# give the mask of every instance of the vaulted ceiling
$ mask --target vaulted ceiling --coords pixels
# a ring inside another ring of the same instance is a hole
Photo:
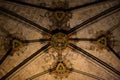
[[[120,0],[0,0],[0,79],[3,80],[119,80],[120,78]]]

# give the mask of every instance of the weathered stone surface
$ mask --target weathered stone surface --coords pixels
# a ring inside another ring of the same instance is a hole
[[[6,37],[8,33],[15,37],[19,39],[26,40],[34,40],[44,38],[51,38],[51,35],[44,33],[33,26],[30,25],[25,22],[14,17],[9,15],[7,15],[0,11],[0,59],[6,54],[8,46],[8,43],[4,41],[4,37],[6,40],[11,40],[11,36]],[[120,76],[116,75],[115,73],[111,73],[101,66],[95,63],[88,58],[87,58],[79,52],[74,50],[67,44],[68,47],[65,46],[65,50],[62,53],[69,65],[78,70],[92,74],[102,78],[105,80],[119,80]],[[57,60],[58,55],[56,51],[50,47],[51,48],[47,50],[42,52],[36,57],[23,67],[7,79],[5,80],[24,80],[34,75],[50,68],[52,67]],[[51,29],[52,25],[52,21],[50,21],[49,17],[46,16],[47,10],[32,7],[18,4],[4,1],[0,1],[0,7],[3,7],[16,13],[40,25],[48,29]],[[70,37],[68,38],[94,38],[98,37],[101,32],[104,32],[113,27],[120,23],[120,11],[119,11],[99,19],[93,23],[88,25],[87,26],[86,28],[79,30],[76,31],[74,35],[69,35]],[[0,78],[24,60],[46,44],[47,42],[36,42],[32,43],[29,43],[24,46],[17,51],[14,51],[12,56],[10,55],[8,56],[4,62],[0,66]],[[119,3],[120,3],[119,0],[107,0],[109,1],[100,4],[92,5],[91,6],[71,11],[72,15],[72,18],[66,23],[64,24],[71,25],[68,27],[72,28],[77,25],[81,23],[91,17]],[[105,49],[100,49],[98,45],[96,43],[88,41],[80,41],[76,42],[70,41],[79,47],[83,49],[102,60],[119,71],[120,71],[120,62],[118,58],[109,50]],[[120,27],[119,27],[113,31],[112,34],[111,39],[119,41],[114,43],[113,48],[116,52],[120,52]],[[69,73],[68,77],[62,80],[96,80],[94,79],[84,75],[73,72],[72,72],[70,73]],[[75,0],[66,0],[69,2],[69,6],[71,6],[80,5],[90,1],[96,1],[94,0],[79,0],[81,1]],[[52,74],[48,73],[35,79],[36,80],[56,80]],[[53,0],[38,0],[39,4],[44,3],[48,4],[48,6],[51,6]],[[38,5],[38,3],[37,2],[33,2],[33,3]],[[1,30],[3,29],[7,30],[5,31]],[[3,40],[5,44],[1,44],[3,43]]]

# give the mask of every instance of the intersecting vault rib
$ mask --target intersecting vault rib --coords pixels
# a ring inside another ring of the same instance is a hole
[[[4,55],[0,61],[0,66],[2,64],[11,53],[12,52],[12,48],[8,49],[8,50],[5,55]]]
[[[93,2],[88,3],[81,5],[73,7],[67,8],[68,9],[60,8],[54,8],[46,7],[39,5],[37,5],[33,4],[20,1],[16,0],[4,0],[7,1],[19,4],[33,7],[42,9],[50,11],[59,11],[57,10],[62,11],[71,11],[82,8],[90,6],[96,4],[107,1],[109,0],[97,0]]]
[[[95,75],[85,72],[75,69],[72,70],[72,71],[86,76],[93,78],[97,80],[104,80],[104,79]]]
[[[98,14],[90,18],[78,25],[74,27],[67,31],[67,34],[70,34],[74,32],[80,28],[83,27],[88,24],[93,22],[97,19],[106,15],[111,12],[120,8],[120,4],[119,4],[117,5],[116,5]]]
[[[30,56],[23,61],[11,70],[1,78],[1,80],[5,80],[9,77],[15,72],[26,64],[31,60],[38,55],[39,55],[39,53],[43,51],[49,47],[50,46],[49,42],[48,44],[44,46]]]
[[[103,61],[96,57],[84,50],[71,43],[69,45],[75,49],[76,50],[80,51],[81,52],[88,57],[93,60],[97,62],[105,67],[116,74],[120,76],[120,71],[117,70]]]
[[[20,19],[20,20],[25,22],[31,25],[35,26],[35,28],[42,30],[47,33],[51,34],[51,31],[37,24],[30,20],[29,20],[26,18],[22,16],[17,14],[17,13],[14,12],[9,10],[2,7],[0,7],[0,11],[1,11],[5,13],[15,17],[16,18]]]

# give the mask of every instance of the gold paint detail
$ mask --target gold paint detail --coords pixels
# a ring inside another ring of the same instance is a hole
[[[55,18],[59,21],[63,20],[65,16],[65,12],[61,11],[57,11],[56,13],[55,11]]]
[[[61,32],[54,34],[51,38],[51,42],[50,42],[52,47],[56,50],[59,51],[57,50],[62,50],[66,48],[68,44],[68,36],[65,34]]]
[[[66,68],[63,63],[60,62],[60,64],[59,62],[56,68],[56,72],[59,74],[64,74],[66,72]]]
[[[12,43],[12,48],[16,50],[17,50],[23,45],[22,42],[21,42],[18,40],[13,40]]]
[[[102,48],[102,46],[105,47],[107,46],[107,38],[106,37],[102,37],[97,40],[98,46],[99,44]]]
[[[50,73],[53,73],[54,77],[59,78],[67,78],[69,73],[70,73],[70,70],[63,61],[58,61],[54,66],[52,69],[52,72]]]

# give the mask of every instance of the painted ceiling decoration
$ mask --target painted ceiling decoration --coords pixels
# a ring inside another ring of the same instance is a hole
[[[68,0],[2,0],[0,4],[0,80],[119,80],[120,78],[120,42],[120,1],[118,0],[79,0],[81,1],[75,0],[76,1]]]

